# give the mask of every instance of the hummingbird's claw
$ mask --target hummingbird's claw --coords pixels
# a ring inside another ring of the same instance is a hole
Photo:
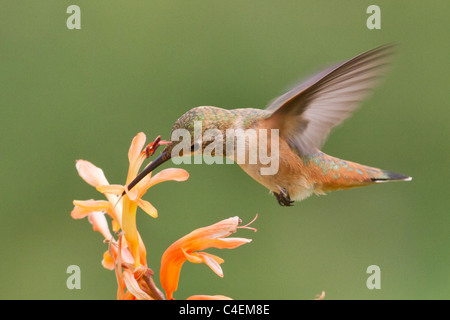
[[[293,206],[294,201],[291,200],[289,194],[286,189],[283,188],[280,193],[274,193],[274,194],[277,199],[280,206]]]

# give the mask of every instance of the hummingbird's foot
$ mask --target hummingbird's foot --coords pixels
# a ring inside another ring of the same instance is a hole
[[[278,202],[281,206],[293,206],[294,201],[291,200],[289,194],[286,189],[283,188],[280,193],[276,193],[274,192],[275,197],[277,198]]]

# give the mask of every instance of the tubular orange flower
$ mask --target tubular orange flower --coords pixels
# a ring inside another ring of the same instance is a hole
[[[190,176],[184,169],[164,169],[153,177],[149,175],[138,184],[130,192],[122,185],[110,185],[101,169],[86,160],[77,160],[76,167],[79,174],[88,184],[93,186],[99,191],[105,194],[108,201],[89,200],[85,201],[74,200],[74,208],[71,214],[74,219],[88,218],[95,230],[100,232],[110,244],[109,250],[104,253],[102,263],[105,268],[115,269],[119,286],[118,298],[138,298],[143,299],[149,297],[146,292],[139,289],[139,285],[153,286],[146,260],[146,250],[136,226],[136,211],[138,206],[151,216],[157,218],[157,211],[150,203],[141,198],[149,188],[158,183],[171,180],[178,181],[184,181]],[[159,137],[155,140],[156,146],[152,143],[144,149],[145,139],[144,133],[139,133],[132,141],[128,154],[129,166],[126,185],[130,183],[137,175],[142,164],[148,155],[153,154],[158,144],[166,142],[160,142]],[[112,218],[113,232],[123,231],[119,237],[119,241],[114,240],[107,223],[105,213]],[[157,289],[151,288],[155,297],[162,298]],[[126,285],[129,290],[126,294],[122,289]],[[122,272],[123,263],[129,266]],[[120,197],[125,190],[125,195]],[[143,279],[142,274],[146,275]],[[134,281],[131,277],[135,277]]]
[[[157,211],[150,202],[146,201],[141,198],[149,188],[158,183],[171,180],[176,181],[184,181],[188,179],[189,175],[186,170],[180,169],[172,168],[163,170],[153,177],[149,174],[129,192],[123,185],[96,185],[97,190],[107,195],[110,194],[120,196],[125,190],[126,194],[122,197],[122,205],[124,213],[122,219],[122,229],[125,233],[125,237],[131,252],[135,259],[135,267],[141,264],[145,264],[146,254],[143,244],[136,227],[136,212],[138,206],[151,216],[157,218]],[[143,162],[147,156],[147,148],[144,148],[145,142],[145,134],[141,132],[133,139],[128,153],[129,167],[126,183],[127,185],[136,177]],[[152,147],[151,143],[148,147]]]
[[[167,299],[173,299],[173,293],[177,290],[181,269],[183,264],[186,260],[193,263],[204,263],[210,267],[218,276],[223,277],[223,273],[220,265],[224,260],[214,255],[199,251],[212,247],[221,249],[225,248],[230,249],[236,248],[253,240],[242,238],[226,238],[231,234],[237,231],[238,228],[246,228],[256,230],[247,226],[238,227],[241,221],[237,216],[229,218],[207,227],[200,228],[179,239],[174,243],[164,252],[161,262],[160,279],[161,285],[166,293]]]
[[[315,299],[313,300],[323,300],[325,297],[325,291],[322,291],[320,295],[316,295]]]
[[[231,298],[226,296],[220,295],[194,295],[192,296],[187,298],[186,300],[234,300]]]

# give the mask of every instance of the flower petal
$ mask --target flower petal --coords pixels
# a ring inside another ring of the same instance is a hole
[[[102,263],[103,267],[110,270],[114,270],[115,263],[113,258],[111,256],[109,251],[108,249],[105,253],[104,251]]]
[[[109,202],[100,200],[99,201],[91,199],[91,200],[82,201],[78,200],[74,200],[73,203],[75,207],[71,213],[72,218],[76,219],[80,219],[85,217],[91,213],[91,212],[98,211],[108,211],[108,213],[111,209],[111,206]]]
[[[76,165],[76,167],[80,176],[89,184],[95,187],[97,187],[103,185],[107,185],[109,184],[102,170],[94,165],[88,161],[82,160],[77,160]]]
[[[134,259],[135,267],[137,267],[141,264],[146,264],[145,260],[146,256],[146,250],[142,240],[137,229],[136,224],[136,217],[137,203],[129,200],[126,194],[123,198],[123,203],[122,230],[124,231],[125,235],[126,242],[132,255]]]
[[[107,193],[117,195],[121,195],[125,189],[123,185],[119,185],[116,184],[112,185],[104,185],[96,187],[97,191],[101,192],[102,193]]]
[[[166,181],[184,181],[189,178],[189,174],[186,170],[177,168],[168,168],[170,169],[165,169],[161,171],[154,176],[150,178],[146,177],[148,179],[144,179],[136,186],[139,191],[139,197],[142,197],[149,188],[159,183]]]
[[[158,217],[158,213],[156,208],[149,202],[141,199],[138,199],[137,202],[138,206],[142,209],[153,218],[157,218]]]
[[[218,276],[223,277],[223,271],[221,267],[219,265],[225,261],[219,257],[203,252],[198,252],[197,255],[203,262],[215,272]]]
[[[129,161],[129,167],[126,184],[128,185],[136,176],[142,164],[146,157],[142,152],[145,142],[146,138],[145,134],[141,132],[136,135],[131,144],[128,155]]]
[[[167,181],[185,181],[189,178],[189,174],[186,170],[178,168],[169,168],[163,170],[159,172],[149,180],[147,189],[150,187],[162,182]]]
[[[125,188],[126,193],[129,199],[129,200],[134,201],[136,201],[137,200],[139,196],[139,192],[137,187],[136,187],[131,190],[127,190],[129,189]]]
[[[136,225],[136,210],[137,206],[135,202],[130,201],[127,196],[123,196],[123,208],[122,225],[122,229],[125,233],[126,244],[130,247],[130,251],[136,260],[137,254],[137,250],[139,239],[137,230]]]
[[[234,300],[231,298],[226,296],[220,295],[194,295],[189,297],[185,300]]]
[[[190,252],[195,251],[201,251],[207,248],[213,247],[220,248],[227,248],[227,244],[221,240],[233,233],[237,231],[237,227],[240,221],[239,217],[235,216],[221,221],[215,224],[205,227],[197,229],[182,238],[178,240],[180,243],[184,243],[183,248]]]
[[[125,283],[128,290],[134,296],[139,300],[152,300],[152,298],[145,292],[141,289],[133,274],[129,270],[125,270],[123,274]]]
[[[321,291],[323,292],[319,295],[316,295],[315,299],[313,300],[323,300],[325,297],[325,291]]]
[[[121,228],[121,226],[119,222],[120,221],[118,221],[115,219],[113,219],[112,222],[112,229],[114,232],[118,232]]]
[[[130,164],[136,161],[139,156],[140,155],[145,144],[146,139],[146,135],[142,132],[139,132],[133,139],[129,149],[128,156],[128,157]]]
[[[73,203],[74,205],[95,211],[106,211],[110,210],[111,206],[109,202],[104,200],[95,200],[91,199],[89,200],[74,200]]]
[[[223,249],[223,248],[232,249],[236,248],[244,244],[249,243],[253,240],[252,239],[242,238],[238,238],[234,237],[236,238],[218,238],[214,244],[213,246],[216,248]]]
[[[71,213],[72,218],[75,219],[80,219],[84,218],[89,215],[89,214],[93,212],[91,209],[87,209],[79,206],[75,206]]]
[[[110,231],[108,226],[107,221],[103,212],[92,212],[88,217],[89,221],[93,226],[94,231],[98,231],[99,232],[103,235],[106,240],[108,240],[112,239],[112,235]]]
[[[187,253],[183,248],[180,248],[182,251],[184,255],[187,260],[188,261],[192,263],[201,263],[204,261],[194,253],[192,254]]]

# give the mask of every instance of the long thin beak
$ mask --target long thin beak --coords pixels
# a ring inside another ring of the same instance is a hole
[[[163,151],[160,155],[147,166],[127,187],[129,191],[146,176],[155,169],[162,164],[167,161],[171,158],[170,153],[168,152]]]

